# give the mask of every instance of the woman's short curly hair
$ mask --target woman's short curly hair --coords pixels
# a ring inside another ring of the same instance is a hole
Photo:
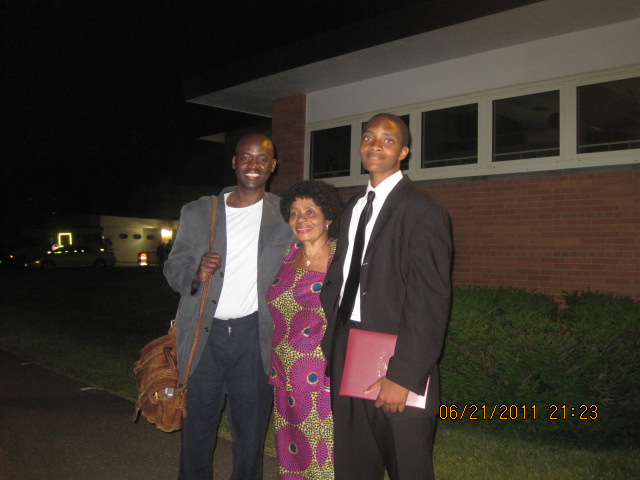
[[[320,207],[326,220],[331,220],[328,233],[330,238],[337,239],[339,234],[339,230],[340,216],[342,208],[342,201],[335,187],[322,181],[314,180],[305,180],[293,184],[283,195],[280,202],[280,210],[284,220],[288,223],[290,216],[291,207],[295,200],[299,198],[307,198],[313,200],[314,203]]]

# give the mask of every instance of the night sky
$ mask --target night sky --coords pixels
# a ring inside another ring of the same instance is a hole
[[[293,2],[233,2],[227,5],[214,1],[139,1],[4,0],[2,9],[3,121],[2,174],[2,229],[35,222],[49,213],[96,213],[139,216],[153,216],[153,199],[177,185],[225,183],[196,173],[203,157],[223,155],[216,147],[196,140],[202,136],[264,122],[261,118],[186,103],[185,80],[205,73],[214,80],[217,72],[234,65],[238,60],[252,58],[257,71],[264,72],[260,54],[301,39],[383,14],[388,2],[297,1]],[[401,0],[390,8],[419,2]]]

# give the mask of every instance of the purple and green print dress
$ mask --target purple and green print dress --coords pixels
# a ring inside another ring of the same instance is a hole
[[[293,267],[294,262],[303,244],[294,242],[290,246],[280,269],[267,293],[267,301],[274,323],[270,382],[275,388],[275,441],[279,467],[279,478],[283,480],[306,479],[333,479],[333,422],[330,404],[329,378],[325,376],[326,362],[320,346],[326,327],[326,319],[319,297],[326,273]],[[336,249],[336,241],[331,241],[327,269],[331,263]]]

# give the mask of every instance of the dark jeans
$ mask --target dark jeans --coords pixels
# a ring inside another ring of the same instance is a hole
[[[273,401],[273,390],[263,369],[261,358],[258,328],[258,316],[256,312],[250,316],[226,321],[215,319],[202,356],[194,372],[188,380],[187,407],[187,417],[183,419],[181,432],[182,444],[179,480],[211,480],[213,476],[213,452],[216,444],[218,427],[226,395],[227,409],[233,440],[233,469],[232,480],[261,479],[264,440]]]

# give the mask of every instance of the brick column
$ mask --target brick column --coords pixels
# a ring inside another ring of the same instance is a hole
[[[303,179],[306,124],[306,94],[298,94],[286,98],[278,99],[273,102],[272,129],[272,138],[276,147],[279,163],[277,171],[270,184],[270,192],[280,195],[292,184]]]

